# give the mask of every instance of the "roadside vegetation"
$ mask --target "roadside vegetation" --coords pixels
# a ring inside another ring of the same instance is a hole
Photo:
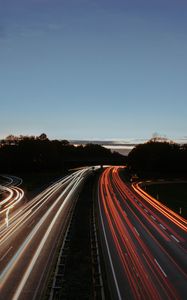
[[[167,183],[157,184],[147,185],[147,186],[143,188],[152,196],[160,201],[168,207],[185,218],[187,218],[187,182],[180,182],[176,183],[172,182],[174,183]]]
[[[128,158],[128,167],[124,173],[125,178],[132,181],[145,180],[150,179],[148,180],[162,179],[163,183],[147,185],[144,187],[148,193],[179,214],[187,219],[187,144],[181,145],[172,142],[164,141],[159,141],[156,139],[152,139],[146,143],[138,145],[129,153]]]
[[[83,166],[91,165],[114,164],[126,164],[126,157],[118,153],[105,148],[100,145],[92,144],[88,144],[84,146],[81,145],[77,147],[65,140],[49,140],[45,134],[41,134],[39,137],[27,136],[22,136],[20,137],[10,136],[0,142],[0,173],[5,173],[16,174],[22,172],[28,173],[33,172],[49,172],[60,171],[63,173],[72,168]]]
[[[137,145],[128,155],[128,167],[132,175],[133,174],[137,174],[141,178],[164,178],[162,179],[171,178],[187,178],[187,145],[181,145],[171,142],[160,142],[152,140],[144,144]]]
[[[32,198],[50,185],[67,174],[67,172],[57,171],[45,171],[41,172],[20,172],[16,173],[16,175],[23,179],[22,188],[24,189],[26,198],[30,199]]]

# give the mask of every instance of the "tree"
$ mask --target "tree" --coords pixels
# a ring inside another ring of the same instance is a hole
[[[42,133],[38,138],[41,140],[48,140],[48,138],[46,134],[44,133]]]

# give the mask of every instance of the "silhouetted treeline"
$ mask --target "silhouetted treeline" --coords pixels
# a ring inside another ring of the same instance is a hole
[[[70,168],[81,166],[89,165],[106,164],[125,164],[127,158],[115,152],[113,153],[109,150],[99,145],[91,144],[84,146],[80,146],[76,147],[65,140],[61,141],[57,140],[49,140],[43,136],[42,138],[24,137],[23,139],[11,140],[11,142],[3,142],[0,148],[0,173],[4,172],[11,173],[22,171],[40,171],[61,170],[66,170]]]
[[[187,175],[187,145],[180,145],[175,143],[159,142],[150,141],[144,144],[137,145],[128,155],[128,165],[132,172],[138,173],[140,176],[145,175],[149,173],[160,175],[166,174],[167,175]]]

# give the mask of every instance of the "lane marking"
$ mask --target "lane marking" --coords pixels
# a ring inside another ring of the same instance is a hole
[[[50,224],[38,247],[23,276],[21,281],[18,286],[13,296],[12,300],[18,300],[18,299],[27,280],[44,245],[49,235],[56,220],[66,204],[67,202],[68,204],[70,198],[79,184],[80,187],[83,181],[83,177],[82,179],[83,172],[81,172],[79,178],[78,176],[71,181],[68,185],[58,197],[51,207],[49,209],[34,228],[26,239],[5,268],[0,276],[0,280],[2,281],[2,286],[4,285],[12,269],[20,258],[23,253],[33,238],[36,234],[38,230],[43,224],[53,209],[61,200],[64,195],[66,195],[65,198],[60,207],[57,211]],[[84,173],[88,173],[89,169],[85,168]]]
[[[14,246],[11,246],[0,259],[1,262],[7,255],[13,247]]]
[[[139,237],[140,235],[136,228],[134,226],[134,229],[136,232]]]
[[[156,221],[156,218],[155,217],[151,215],[151,218]]]
[[[147,214],[148,213],[147,209],[144,208],[144,210]]]
[[[41,209],[45,202],[47,202],[53,194],[59,190],[65,184],[63,183],[60,187],[60,185],[56,187],[56,183],[53,189],[48,192],[50,193],[48,193],[40,199],[38,196],[31,201],[34,203],[29,203],[29,205],[25,207],[26,211],[25,213],[20,216],[19,215],[17,220],[15,220],[15,226],[14,223],[12,223],[13,227],[9,229],[11,230],[5,234],[0,241],[0,245],[2,245],[10,236],[11,235],[27,221],[27,220],[24,220],[25,219],[25,216],[31,214],[29,213],[33,213],[29,216],[30,217],[36,213],[39,209]],[[71,182],[72,179],[68,179],[67,182]],[[33,212],[31,211],[36,207],[35,211]],[[35,199],[39,200],[37,203]],[[31,207],[33,207],[29,210],[27,210]],[[74,179],[76,178],[75,176]],[[23,223],[23,219],[24,221]]]
[[[154,259],[159,268],[162,272],[165,277],[167,277],[166,273],[164,271],[156,259],[155,257]]]
[[[10,273],[12,269],[15,265],[17,261],[18,261],[28,245],[29,245],[31,241],[43,224],[53,209],[61,201],[62,197],[67,194],[66,198],[65,198],[56,214],[51,223],[52,224],[56,216],[60,209],[64,206],[67,201],[68,197],[76,187],[78,183],[80,183],[82,174],[80,174],[79,178],[74,178],[62,192],[55,201],[52,205],[35,226],[14,255],[8,263],[4,270],[3,271],[0,275],[1,286],[2,285],[3,286]],[[46,236],[46,232],[42,240],[43,241]],[[39,248],[38,247],[35,254],[39,253],[37,252]],[[16,293],[18,290],[17,288]],[[21,290],[18,291],[21,292]],[[29,266],[27,269],[28,270]],[[14,298],[17,299],[19,298]]]
[[[179,243],[180,242],[175,236],[171,234],[171,236],[175,241]]]
[[[106,247],[107,250],[110,263],[113,276],[115,284],[118,297],[119,300],[123,300],[122,299],[119,288],[115,272],[114,267],[112,260],[110,251],[107,239],[105,230],[104,223],[102,215],[100,202],[99,189],[98,190],[98,197],[99,211],[101,219],[101,223],[103,231]]]
[[[165,231],[167,229],[161,224],[159,224],[161,228],[162,227]]]

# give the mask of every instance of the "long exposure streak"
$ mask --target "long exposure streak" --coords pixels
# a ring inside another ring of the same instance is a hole
[[[121,173],[122,168],[118,167],[109,167],[102,173],[99,183],[99,198],[100,216],[103,221],[106,238],[113,264],[114,273],[117,280],[118,284],[116,285],[119,289],[118,293],[122,299],[185,299],[187,291],[186,283],[187,277],[187,263],[186,256],[187,252],[186,243],[187,239],[186,220],[185,220],[151,197],[140,188],[138,184],[133,184],[133,187],[122,180]]]

